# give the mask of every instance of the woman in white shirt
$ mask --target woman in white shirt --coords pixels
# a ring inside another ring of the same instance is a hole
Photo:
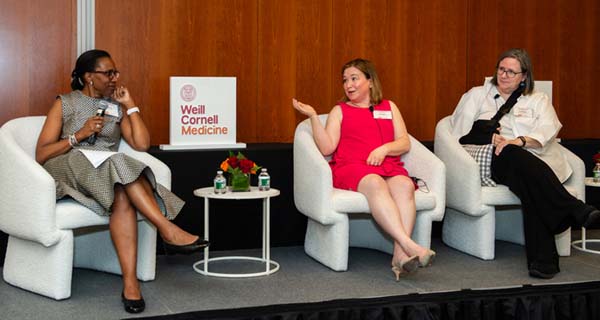
[[[495,147],[491,167],[493,180],[506,186],[519,197],[522,203],[528,268],[530,276],[542,278],[551,278],[560,271],[554,236],[572,226],[581,226],[590,227],[600,219],[600,211],[573,197],[561,184],[573,173],[555,139],[562,126],[548,97],[545,93],[534,91],[534,81],[531,61],[526,51],[522,49],[510,49],[500,55],[496,65],[496,71],[492,79],[485,82],[483,86],[473,88],[462,97],[452,116],[453,135],[459,138],[467,134],[476,120],[492,118],[518,87],[522,87],[523,93],[509,112],[500,119],[500,128],[491,137],[490,143]]]

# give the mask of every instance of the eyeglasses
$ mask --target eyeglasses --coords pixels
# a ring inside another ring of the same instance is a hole
[[[417,186],[418,190],[419,190],[425,193],[429,193],[430,191],[428,187],[426,182],[422,179],[415,177],[410,177]]]
[[[90,71],[93,73],[99,73],[103,74],[109,78],[112,79],[114,76],[114,78],[118,78],[120,74],[120,73],[118,70],[114,69],[109,69],[111,70],[103,71]]]
[[[503,73],[507,73],[506,74],[509,78],[513,78],[518,74],[524,73],[524,71],[518,72],[512,71],[514,70],[507,69],[503,67],[498,67],[497,70],[497,74],[498,76],[502,76]]]

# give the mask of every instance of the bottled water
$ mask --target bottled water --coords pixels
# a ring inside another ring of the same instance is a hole
[[[214,179],[214,193],[217,194],[221,194],[226,193],[227,189],[225,176],[224,178],[223,173],[223,171],[220,170],[216,172],[218,173]]]
[[[593,169],[593,182],[598,183],[600,183],[600,162],[596,162],[595,166]]]
[[[266,168],[263,168],[262,167],[261,172],[258,177],[258,187],[260,191],[266,191],[270,189],[270,177],[268,173]]]

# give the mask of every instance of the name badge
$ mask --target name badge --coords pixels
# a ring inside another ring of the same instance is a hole
[[[107,106],[106,110],[105,111],[105,115],[113,116],[114,117],[118,117],[119,115],[118,111],[119,107],[117,104],[106,102]]]
[[[533,110],[534,109],[524,108],[516,108],[514,114],[517,117],[533,118],[534,115]]]
[[[376,119],[392,119],[392,113],[391,111],[387,111],[375,110],[373,112],[373,117]]]

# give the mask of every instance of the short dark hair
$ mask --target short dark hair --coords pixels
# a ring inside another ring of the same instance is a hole
[[[84,88],[85,82],[84,76],[86,72],[90,72],[95,70],[97,63],[98,59],[105,57],[111,58],[110,54],[103,50],[96,49],[92,49],[81,54],[78,58],[76,62],[75,67],[71,75],[72,78],[71,83],[71,88],[74,90],[80,90]]]
[[[528,95],[533,91],[534,87],[533,67],[529,56],[525,49],[517,48],[512,48],[502,53],[499,57],[496,64],[494,74],[491,83],[497,86],[498,85],[497,76],[497,70],[500,62],[506,58],[513,58],[519,61],[522,70],[520,71],[525,73],[526,77],[525,81],[525,88],[523,92],[524,95]]]
[[[343,78],[344,71],[350,67],[354,67],[361,71],[365,76],[368,80],[369,78],[372,82],[372,86],[370,89],[370,105],[377,105],[382,102],[383,97],[381,85],[376,71],[373,63],[368,60],[359,58],[348,62],[343,66],[341,72]],[[347,97],[344,93],[342,100],[346,102],[349,101]]]

